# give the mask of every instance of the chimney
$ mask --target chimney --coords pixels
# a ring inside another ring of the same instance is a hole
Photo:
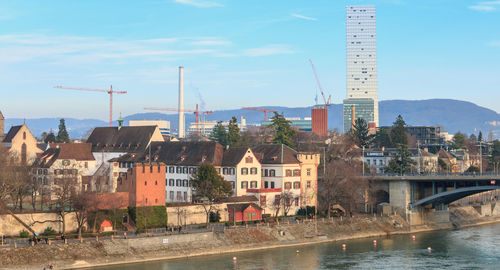
[[[356,110],[355,105],[352,105],[351,108],[352,113],[351,114],[351,128],[354,132],[355,128],[356,112]]]
[[[185,136],[185,126],[183,97],[183,71],[183,67],[179,65],[179,91],[178,112],[178,123],[179,121],[178,136],[180,138],[184,138]]]

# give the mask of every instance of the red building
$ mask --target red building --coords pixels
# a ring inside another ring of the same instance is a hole
[[[252,203],[246,203],[244,204],[228,204],[227,207],[229,215],[229,220],[235,222],[251,221],[255,221],[262,220],[262,211],[263,209],[256,204]]]
[[[165,164],[161,163],[135,163],[133,167],[128,170],[126,174],[122,174],[118,179],[117,192],[129,192],[129,206],[135,207],[150,206],[160,206],[165,205],[165,192],[166,188],[165,184],[166,168]]]
[[[317,134],[321,136],[327,136],[328,134],[328,111],[326,107],[316,107],[312,110],[311,114],[312,118],[311,117],[312,123],[312,132]]]

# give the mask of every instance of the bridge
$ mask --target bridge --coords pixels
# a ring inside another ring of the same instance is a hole
[[[500,174],[482,173],[484,174],[464,173],[455,173],[451,174],[447,173],[434,173],[432,174],[412,174],[400,175],[390,174],[366,175],[365,177],[372,179],[375,183],[376,188],[387,192],[388,196],[389,202],[395,212],[407,217],[408,220],[415,224],[422,223],[424,218],[422,212],[433,213],[433,215],[442,214],[441,220],[445,220],[448,213],[448,205],[455,201],[468,196],[492,190],[500,189]]]

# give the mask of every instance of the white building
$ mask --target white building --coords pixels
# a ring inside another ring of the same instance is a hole
[[[347,99],[364,99],[369,98],[374,100],[374,109],[372,119],[365,119],[367,123],[373,122],[379,127],[378,96],[378,81],[376,39],[376,11],[375,6],[346,6],[346,43],[347,53],[346,57],[347,65]]]
[[[188,136],[192,134],[196,134],[198,132],[199,135],[203,137],[209,137],[211,134],[214,128],[217,124],[217,121],[211,121],[203,120],[198,123],[192,121],[187,131]],[[240,118],[240,123],[238,123],[238,127],[240,128],[240,131],[245,131],[247,127],[246,123],[246,119],[243,117]],[[224,121],[226,122],[222,122],[222,125],[227,129],[229,122],[230,121]]]
[[[162,135],[167,136],[171,134],[170,125],[170,121],[162,120],[130,120],[129,122],[129,126],[158,126],[159,129]]]

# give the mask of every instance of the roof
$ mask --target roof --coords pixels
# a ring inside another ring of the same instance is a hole
[[[249,149],[248,147],[229,147],[231,148],[225,150],[223,154],[222,165],[222,166],[233,167],[237,165],[243,158]]]
[[[215,166],[221,166],[223,155],[223,146],[216,142],[207,142],[203,141],[197,142],[182,142],[151,142],[151,152],[152,160],[156,162],[162,162],[168,165],[189,166],[198,166],[204,163],[210,163]],[[149,160],[149,147],[140,153],[132,153],[126,154],[118,158],[112,159],[112,161],[125,162],[143,162]]]
[[[116,127],[98,127],[93,130],[92,133],[87,140],[87,142],[92,144],[92,152],[141,152],[145,150],[151,140],[151,138],[158,126],[135,126],[133,127],[123,127],[119,129]]]
[[[261,164],[296,164],[301,162],[297,158],[297,152],[291,148],[283,144],[268,144],[264,145],[260,145],[252,149],[259,159]]]
[[[221,202],[231,203],[240,202],[257,202],[259,201],[256,196],[250,195],[246,195],[242,196],[228,197],[221,200]]]
[[[51,167],[54,162],[59,159],[74,159],[80,161],[86,161],[95,160],[92,154],[91,149],[91,143],[51,143],[50,145],[51,147],[38,156],[33,165],[34,167],[38,167],[47,168]]]
[[[448,151],[441,149],[438,153],[439,158],[453,159],[454,158]]]
[[[250,206],[251,206],[259,210],[264,210],[261,207],[254,203],[243,203],[241,204],[228,204],[227,206],[228,208],[232,208],[236,211],[238,212],[242,212],[248,208]]]
[[[0,119],[5,119],[1,111],[0,112]]]
[[[24,125],[19,125],[17,126],[12,126],[8,132],[5,136],[3,140],[4,143],[11,143],[13,138],[14,138],[22,127]]]

